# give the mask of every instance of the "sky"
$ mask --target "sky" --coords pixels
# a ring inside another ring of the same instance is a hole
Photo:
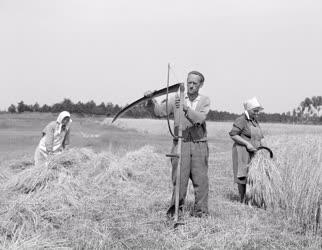
[[[211,109],[241,113],[243,100],[256,96],[264,107],[266,112],[287,112],[297,107],[304,98],[322,94],[322,0],[316,0],[130,0],[0,0],[0,109],[5,110],[11,103],[15,104],[22,100],[28,104],[53,104],[69,97],[73,102],[94,100],[96,103],[107,102],[124,105],[141,97],[145,91],[159,89],[166,86],[167,72],[167,63],[171,64],[170,83],[185,82],[187,73],[192,70],[198,70],[204,74],[205,82],[200,94],[209,96],[211,100]]]

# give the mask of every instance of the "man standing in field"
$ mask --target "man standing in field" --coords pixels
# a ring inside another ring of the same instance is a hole
[[[203,85],[204,81],[204,77],[199,71],[192,71],[188,73],[187,82],[187,90],[185,96],[185,101],[183,105],[183,112],[179,115],[179,108],[180,100],[177,94],[174,98],[170,98],[168,104],[168,114],[174,114],[174,129],[175,135],[178,135],[178,117],[181,116],[182,130],[182,148],[180,189],[179,200],[179,210],[182,211],[187,191],[189,177],[192,181],[195,194],[195,201],[194,210],[191,215],[199,217],[208,215],[208,194],[209,190],[208,177],[208,164],[209,152],[207,140],[207,133],[205,120],[210,108],[210,98],[199,94],[199,90]],[[176,175],[178,160],[177,158],[172,158],[172,172],[173,192],[170,206],[167,212],[167,217],[173,217],[175,212],[175,197]],[[156,116],[162,117],[167,116],[165,101],[160,104],[155,100],[148,101],[148,107],[152,107]],[[173,139],[172,153],[176,152],[178,140]],[[147,92],[145,95],[151,94],[151,92]]]

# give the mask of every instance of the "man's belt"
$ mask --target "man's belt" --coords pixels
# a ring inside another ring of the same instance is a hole
[[[205,137],[203,138],[198,140],[194,140],[190,139],[191,138],[186,139],[182,138],[184,139],[181,141],[186,142],[192,142],[196,143],[203,142],[207,142],[207,138]],[[177,144],[178,143],[178,139],[174,138],[176,139],[173,139],[174,144]]]
[[[191,127],[189,127],[187,128],[182,131],[182,138],[184,142],[193,142],[206,141],[206,132],[203,126],[201,125],[195,125]],[[177,126],[175,129],[175,133],[177,130]],[[176,139],[173,140],[176,141]]]

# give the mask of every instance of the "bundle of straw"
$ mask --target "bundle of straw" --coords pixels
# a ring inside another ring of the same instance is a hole
[[[95,153],[91,151],[86,149],[72,149],[74,150],[67,151],[62,154],[51,157],[47,162],[28,168],[14,176],[10,180],[4,184],[4,188],[8,190],[14,191],[18,191],[21,193],[27,193],[34,192],[37,190],[41,190],[46,188],[48,184],[49,184],[55,180],[59,180],[61,176],[75,175],[79,172],[81,167],[83,163],[91,159],[90,155]]]
[[[48,163],[34,166],[26,169],[13,176],[5,183],[0,187],[4,190],[0,209],[2,216],[0,223],[0,231],[3,235],[2,246],[8,242],[15,243],[32,236],[39,231],[45,232],[56,230],[64,226],[66,222],[75,217],[83,206],[83,196],[91,196],[90,192],[82,182],[87,180],[82,175],[83,170],[90,167],[90,162],[95,154],[91,151],[86,149],[77,149],[68,151],[60,155],[56,155],[49,159]]]
[[[283,185],[281,176],[280,171],[278,165],[276,161],[268,157],[267,153],[262,151],[258,151],[253,158],[251,162],[249,167],[248,178],[248,186],[247,188],[251,203],[256,205],[260,207],[268,208],[275,208],[280,205],[282,200],[283,190],[282,185]]]

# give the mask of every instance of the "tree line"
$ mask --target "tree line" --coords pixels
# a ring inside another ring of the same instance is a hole
[[[103,115],[109,117],[113,116],[123,108],[116,104],[110,102],[106,103],[103,102],[97,105],[93,100],[85,103],[81,102],[74,103],[69,99],[65,99],[61,102],[50,105],[45,104],[41,106],[37,103],[33,104],[26,104],[21,100],[17,105],[11,104],[8,108],[8,113],[38,112],[49,113],[47,112],[57,113],[65,110],[82,116],[85,115]],[[265,113],[263,112],[259,114],[259,120],[262,122],[289,123],[305,123],[322,124],[322,96],[315,96],[311,98],[305,98],[305,100],[301,102],[299,106],[292,111],[281,113]],[[225,111],[210,110],[207,119],[213,121],[233,121],[241,114],[232,113]],[[135,107],[127,112],[124,116],[132,118],[156,118],[143,104]]]

